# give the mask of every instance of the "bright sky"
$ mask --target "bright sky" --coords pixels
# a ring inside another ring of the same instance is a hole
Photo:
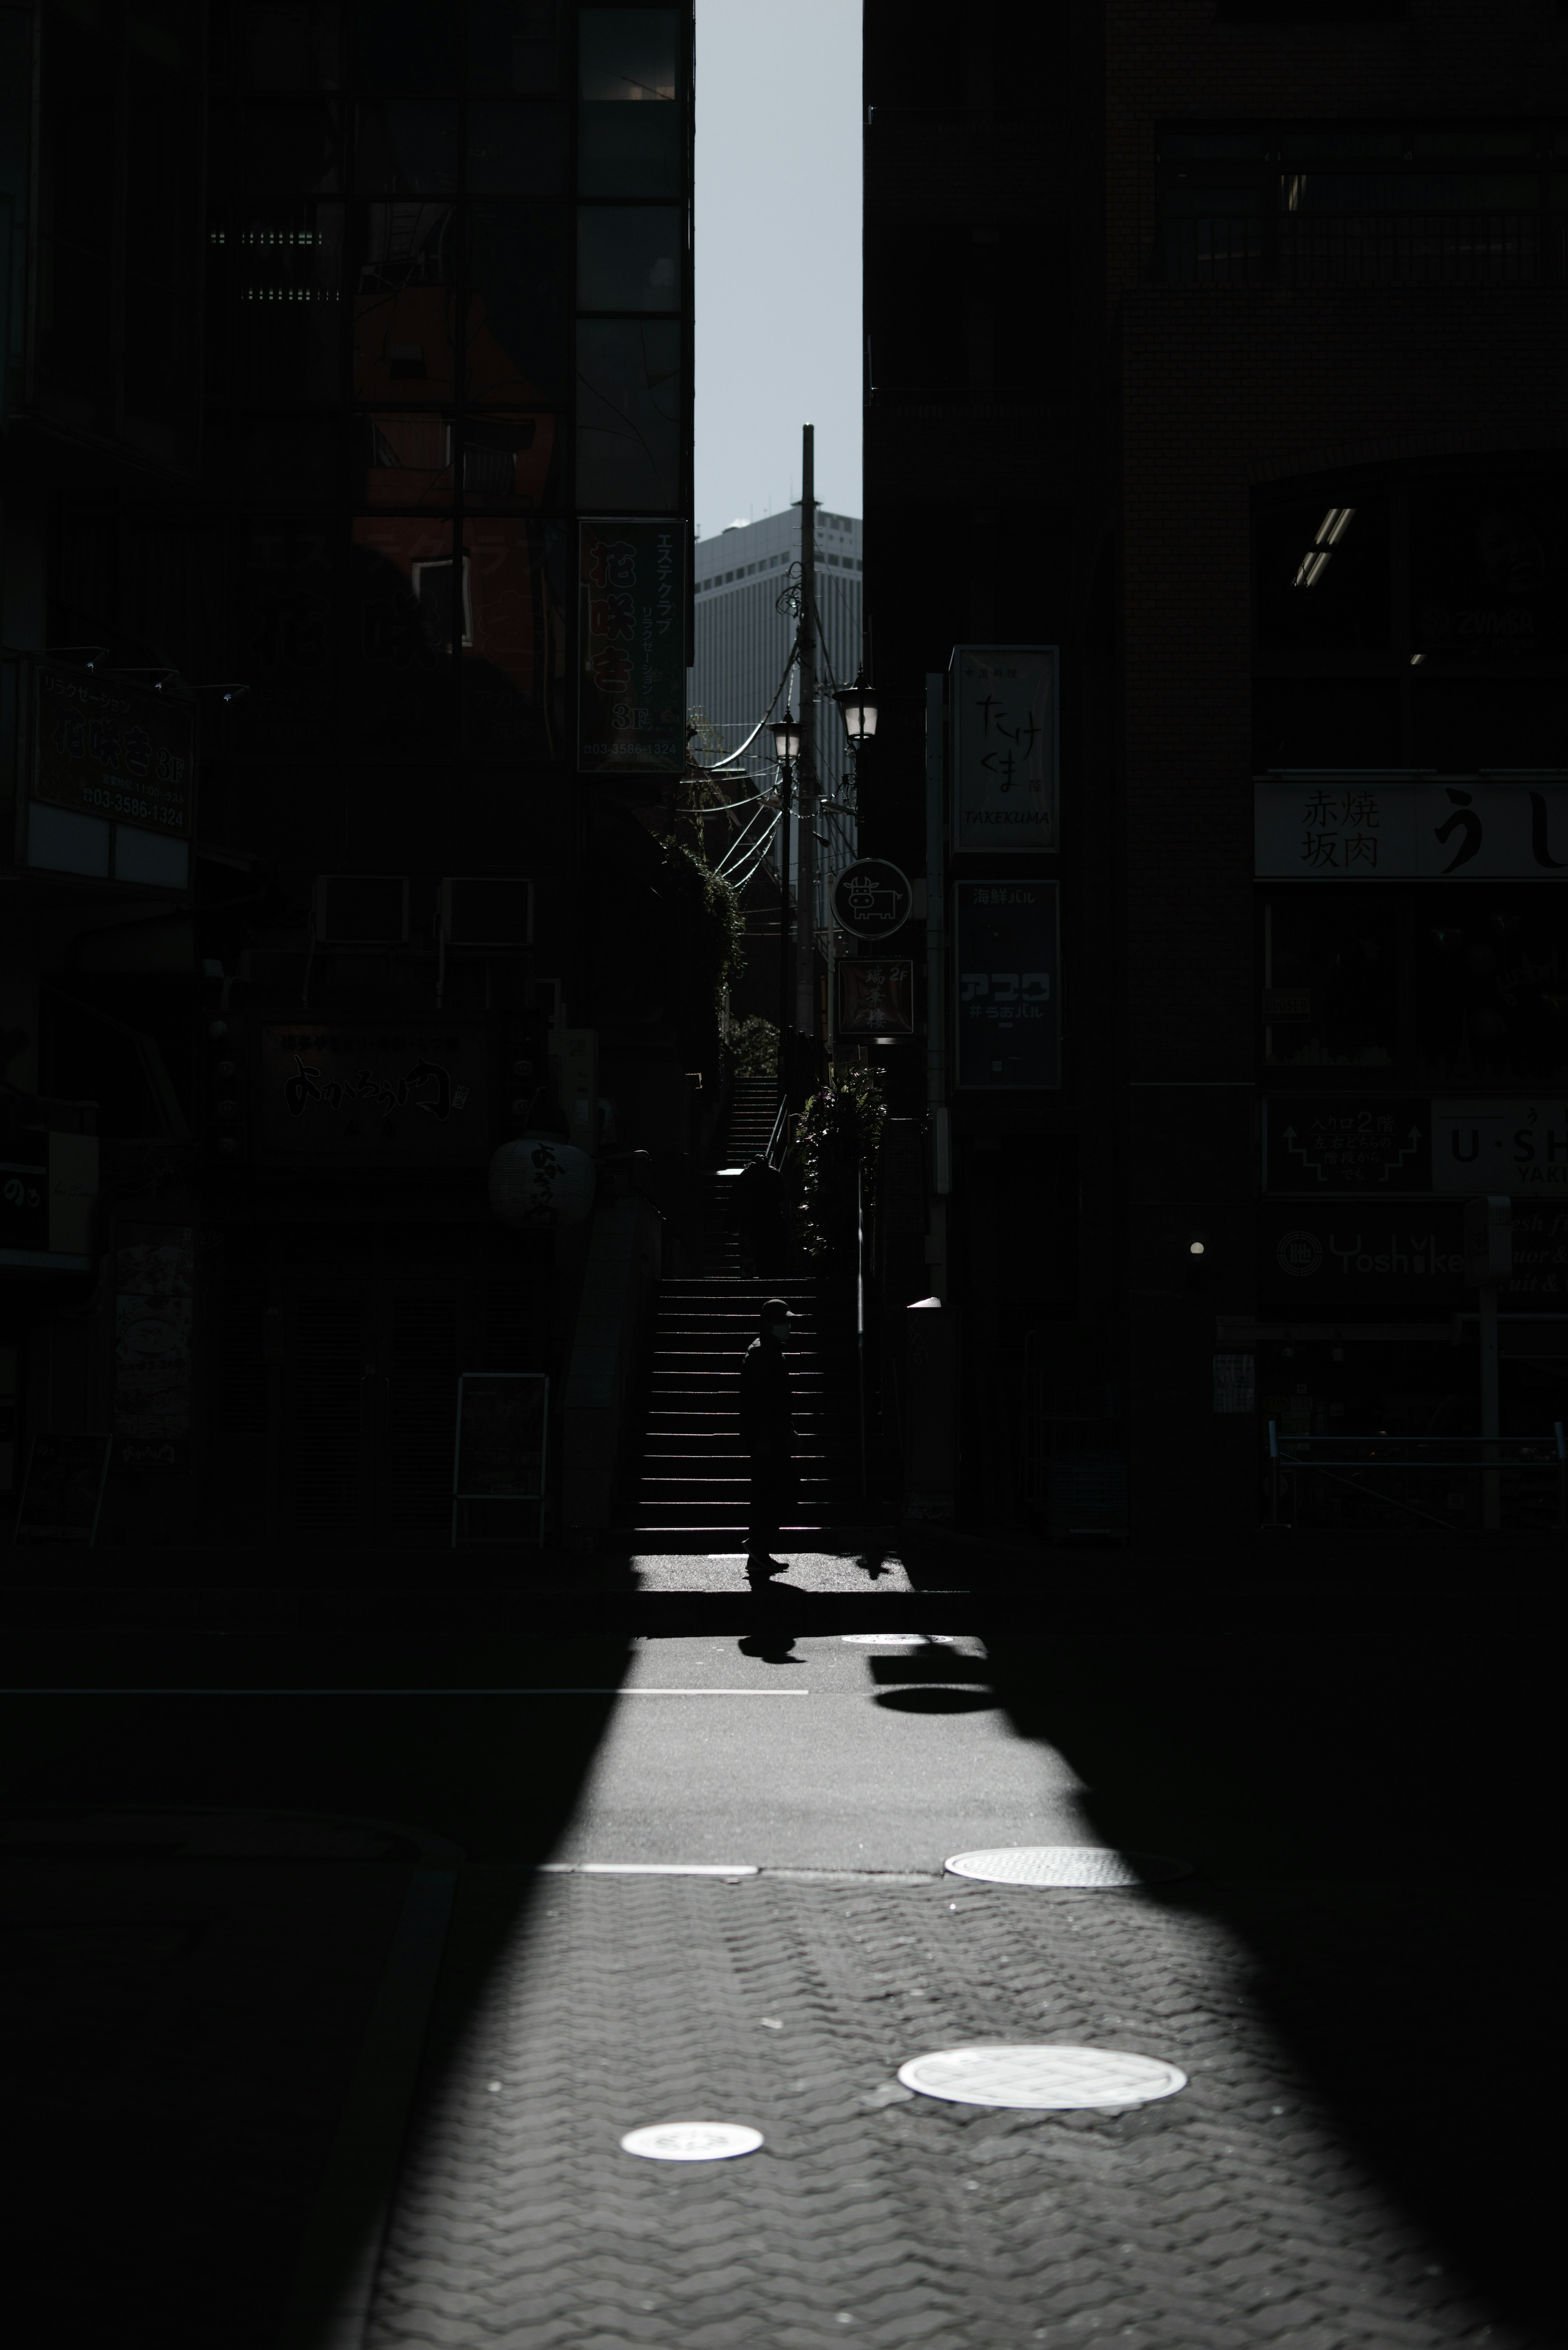
[[[861,5],[851,0],[696,0],[695,301],[696,305],[695,499],[699,536],[711,538],[731,523],[780,511],[800,495],[801,425],[815,425],[815,497],[832,511],[861,515]]]

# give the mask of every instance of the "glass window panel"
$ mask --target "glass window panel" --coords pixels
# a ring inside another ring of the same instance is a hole
[[[453,245],[456,216],[451,205],[410,200],[364,206],[359,218],[354,298],[354,397],[389,408],[428,401],[452,402],[456,391]]]
[[[599,320],[580,322],[576,336],[577,370],[576,492],[578,506],[590,511],[673,512],[679,509],[684,402],[681,378],[681,327],[677,321]]]
[[[468,397],[478,403],[518,411],[553,402],[566,397],[568,324],[571,314],[569,213],[566,204],[544,203],[475,203],[470,210],[467,337]]]
[[[209,234],[213,285],[223,289],[213,323],[216,343],[220,318],[226,328],[227,362],[219,371],[227,376],[227,396],[255,406],[311,404],[337,400],[341,394],[343,207],[305,201],[294,205],[237,208],[214,215]]]
[[[673,100],[676,94],[679,54],[677,19],[673,9],[589,8],[579,13],[579,97],[586,101]]]
[[[1282,133],[1282,151],[1287,159],[1344,158],[1398,160],[1407,149],[1406,134],[1401,127],[1373,128],[1285,126]]]
[[[1505,212],[1536,208],[1540,201],[1540,182],[1533,175],[1390,173],[1380,175],[1310,172],[1289,175],[1281,182],[1284,208],[1293,211],[1376,212]]]
[[[457,88],[459,12],[448,0],[354,0],[354,75],[360,88],[379,93],[451,94]]]
[[[1257,129],[1228,131],[1188,131],[1162,130],[1158,135],[1158,150],[1161,159],[1206,158],[1231,158],[1240,159],[1262,157],[1265,147],[1264,134]]]
[[[354,183],[358,193],[438,194],[455,191],[459,172],[459,109],[454,102],[383,99],[362,103],[357,109]]]
[[[530,414],[472,416],[462,428],[461,464],[465,504],[537,511],[553,502],[558,489],[558,435],[556,417],[547,411]]]
[[[471,619],[462,666],[463,746],[483,756],[560,757],[559,708],[565,674],[566,634],[557,530],[553,525],[493,516],[471,515],[462,525]]]
[[[1390,648],[1392,621],[1389,510],[1386,500],[1331,486],[1260,509],[1256,536],[1258,647],[1263,652],[1328,650],[1375,652]],[[1339,534],[1329,546],[1320,542],[1336,530]],[[1347,508],[1351,518],[1339,524]]]
[[[579,209],[577,247],[577,301],[579,309],[614,311],[675,311],[680,307],[680,262],[683,247],[681,211],[672,206],[595,206]]]
[[[304,499],[328,501],[339,493],[338,428],[335,421],[288,415],[232,417],[209,413],[202,433],[202,480],[211,494],[229,503],[289,502],[296,505]]]
[[[672,104],[631,105],[613,102],[585,102],[579,107],[578,192],[594,196],[679,196],[683,189],[683,109]]]
[[[1398,906],[1381,889],[1334,890],[1314,888],[1276,893],[1271,900],[1272,983],[1275,988],[1309,991],[1311,1014],[1306,1023],[1276,1024],[1271,1028],[1270,1066],[1334,1068],[1390,1066],[1396,1059],[1398,1008]]]
[[[363,502],[374,507],[428,508],[450,514],[452,495],[452,425],[438,411],[375,412],[356,421],[359,437]]]
[[[1536,134],[1533,128],[1514,126],[1478,130],[1407,129],[1403,135],[1406,151],[1415,156],[1454,155],[1521,155],[1534,152]]]
[[[1558,679],[1529,676],[1434,674],[1425,664],[1413,675],[1411,689],[1411,764],[1467,773],[1487,767],[1568,767],[1568,712]]]
[[[1568,582],[1564,582],[1560,554],[1568,528],[1568,481],[1505,474],[1489,479],[1458,476],[1412,488],[1410,551],[1412,646],[1430,664],[1449,668],[1521,663],[1563,664],[1568,654]]]
[[[1422,1081],[1459,1090],[1501,1091],[1568,1083],[1568,908],[1562,892],[1535,888],[1513,890],[1471,884],[1462,889],[1422,890],[1418,896],[1414,995]]]
[[[466,632],[469,618],[464,584],[454,582],[453,531],[449,520],[379,516],[357,518],[352,525],[351,614],[345,674],[347,738],[357,757],[423,758],[450,751],[453,712],[452,636],[454,626]]]
[[[244,53],[246,87],[252,93],[287,93],[337,89],[341,83],[342,12],[337,0],[250,0],[244,10]]]
[[[558,87],[559,11],[554,0],[469,0],[469,85],[473,90],[498,94],[548,95]]]
[[[242,534],[236,553],[237,622],[234,671],[251,689],[228,714],[233,756],[290,761],[331,750],[334,737],[333,699],[335,577],[332,525],[325,517],[258,522]]]
[[[565,194],[568,177],[569,122],[565,104],[476,101],[469,109],[468,185],[480,193]]]

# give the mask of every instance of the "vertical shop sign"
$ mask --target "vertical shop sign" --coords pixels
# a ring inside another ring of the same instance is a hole
[[[956,1012],[958,1083],[961,1088],[994,1090],[1055,1089],[1060,1086],[1058,889],[1055,882],[961,882],[955,886]]]
[[[32,799],[81,816],[119,820],[153,832],[186,837],[192,833],[195,779],[195,717],[191,704],[171,693],[152,691],[87,671],[40,661],[36,669],[36,758]]]
[[[681,773],[685,763],[684,573],[685,523],[670,520],[586,520],[579,525],[578,582],[578,765],[582,772]]]
[[[959,645],[953,651],[953,847],[956,851],[1039,852],[1057,849],[1058,648],[1044,646],[989,648]]]
[[[131,1224],[121,1227],[117,1252],[114,1435],[115,1465],[120,1469],[182,1466],[191,1434],[192,1305],[194,1284],[193,1233],[188,1227]]]

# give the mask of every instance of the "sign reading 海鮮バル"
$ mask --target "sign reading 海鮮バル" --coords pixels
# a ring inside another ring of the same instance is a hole
[[[1388,879],[1542,879],[1568,873],[1568,787],[1460,779],[1382,781],[1373,776],[1310,782],[1271,775],[1254,782],[1256,874],[1265,878],[1353,880]]]
[[[486,1041],[483,1032],[421,1024],[300,1023],[262,1028],[263,1141],[268,1150],[363,1159],[469,1159],[481,1153],[488,1144]]]
[[[579,639],[578,702],[578,765],[583,772],[682,772],[685,762],[684,554],[688,525],[680,520],[583,520],[579,525],[578,587]]]
[[[952,654],[953,743],[952,845],[956,851],[1054,851],[1057,847],[1058,650],[1048,646],[997,647],[958,646]]]
[[[192,832],[195,775],[195,719],[192,706],[171,692],[160,692],[84,670],[40,661],[36,669],[36,754],[32,797],[80,815],[123,820],[133,826],[184,837]]]
[[[1058,1007],[1058,893],[1055,882],[959,882],[955,887],[954,921],[956,981],[957,1083],[963,1089],[1055,1089],[1061,1084]]]

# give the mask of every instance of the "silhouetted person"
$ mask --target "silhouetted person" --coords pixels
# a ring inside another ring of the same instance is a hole
[[[725,1223],[740,1236],[743,1254],[749,1253],[751,1265],[742,1267],[763,1279],[782,1277],[787,1260],[787,1237],[784,1216],[783,1177],[760,1154],[753,1158],[735,1180],[730,1195]]]
[[[781,1536],[784,1519],[795,1496],[791,1393],[784,1347],[792,1318],[784,1299],[767,1299],[759,1312],[760,1336],[753,1341],[742,1362],[740,1387],[740,1430],[742,1444],[751,1457],[751,1504],[748,1540],[749,1570],[753,1574],[773,1572],[769,1554]]]

